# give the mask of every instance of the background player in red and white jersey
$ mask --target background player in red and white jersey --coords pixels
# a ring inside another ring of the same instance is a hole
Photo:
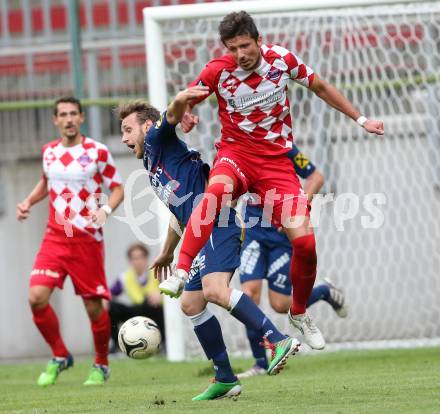
[[[123,199],[123,190],[121,178],[115,167],[112,157],[106,146],[90,138],[81,135],[80,130],[84,117],[80,101],[73,97],[65,97],[55,101],[53,121],[60,131],[60,138],[45,145],[42,150],[43,164],[43,174],[33,190],[17,207],[17,219],[23,221],[29,216],[31,207],[49,195],[49,214],[47,226],[41,246],[34,263],[30,279],[29,300],[35,324],[52,350],[53,358],[38,379],[38,384],[44,386],[53,384],[61,371],[73,365],[73,358],[66,347],[61,336],[58,318],[48,301],[55,287],[62,288],[67,274],[71,279],[76,293],[82,297],[88,315],[90,319],[96,354],[95,362],[84,385],[102,384],[109,377],[108,358],[108,346],[110,335],[110,321],[107,310],[103,306],[103,299],[110,299],[104,268],[104,252],[102,226],[107,218]],[[103,185],[110,190],[108,201],[103,193]]]
[[[290,79],[311,90],[327,103],[359,123],[366,131],[380,135],[384,133],[383,122],[367,119],[335,88],[320,78],[293,53],[279,46],[263,44],[262,39],[251,16],[243,11],[227,15],[219,25],[219,36],[230,53],[208,63],[194,83],[206,86],[210,93],[215,93],[219,106],[219,115],[222,126],[221,139],[205,196],[193,212],[184,238],[175,275],[164,282],[169,292],[173,285],[178,289],[187,275],[194,258],[209,238],[215,218],[224,204],[231,198],[235,198],[249,190],[259,196],[266,215],[276,225],[284,228],[291,242],[293,251],[290,272],[294,288],[289,320],[303,335],[306,341],[312,348],[321,349],[326,345],[323,337],[306,312],[306,305],[315,281],[317,260],[313,230],[309,224],[307,197],[302,189],[291,162],[286,155],[292,147],[293,137],[287,86]],[[189,131],[198,120],[195,116],[187,115],[183,122],[184,132]]]

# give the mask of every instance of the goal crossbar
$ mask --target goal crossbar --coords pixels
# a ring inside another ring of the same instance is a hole
[[[267,2],[251,0],[247,1],[218,2],[200,5],[200,4],[147,7],[143,9],[144,28],[146,53],[148,57],[147,76],[150,103],[163,111],[167,105],[167,97],[165,73],[165,60],[164,53],[148,53],[156,49],[156,45],[162,45],[162,36],[160,23],[164,21],[214,17],[222,16],[235,11],[245,10],[250,13],[270,13],[302,11],[325,9],[339,9],[347,7],[369,7],[377,5],[387,5],[411,3],[426,3],[430,0],[321,0],[309,0],[305,2],[286,0],[277,0],[277,2]]]

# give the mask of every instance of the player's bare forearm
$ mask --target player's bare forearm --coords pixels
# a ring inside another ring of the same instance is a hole
[[[360,113],[346,97],[336,88],[316,75],[310,88],[314,93],[328,104],[346,115],[356,121],[363,118],[361,125],[367,132],[382,135],[384,134],[384,125],[382,121],[361,117]]]
[[[175,99],[170,104],[167,109],[167,113],[166,116],[168,122],[173,125],[177,125],[181,120],[184,114],[187,110],[188,104],[185,102],[180,101]]]
[[[179,242],[183,232],[184,227],[176,218],[172,213],[171,215],[167,235],[164,245],[160,254],[155,259],[149,269],[153,269],[154,276],[156,279],[167,278],[171,273],[171,265],[173,261],[174,257],[174,252]]]
[[[323,175],[320,171],[316,170],[306,179],[304,186],[304,190],[308,196],[308,200],[311,201],[312,200],[314,195],[318,193],[322,187],[325,181],[325,179]]]
[[[111,193],[108,200],[108,204],[112,210],[115,210],[120,204],[123,201],[124,197],[124,190],[123,185],[119,185],[117,186],[116,186],[111,189]]]
[[[315,77],[312,84],[310,88],[314,93],[328,104],[346,115],[355,121],[359,118],[361,114],[341,92],[333,86],[324,80],[320,78],[315,74]]]
[[[26,198],[29,202],[31,206],[39,202],[45,198],[46,198],[48,194],[47,183],[45,179],[41,178],[40,179],[34,188],[31,192]]]
[[[172,213],[171,215],[168,228],[167,235],[162,251],[163,254],[168,256],[173,255],[176,248],[179,243],[181,238],[183,234],[184,227],[176,218]]]

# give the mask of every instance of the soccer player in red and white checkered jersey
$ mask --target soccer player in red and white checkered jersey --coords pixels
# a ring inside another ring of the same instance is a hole
[[[123,190],[121,178],[115,167],[112,157],[106,146],[80,134],[80,126],[84,119],[80,101],[72,97],[65,97],[56,101],[54,108],[53,122],[58,127],[61,138],[47,144],[42,148],[43,166],[43,174],[34,189],[17,207],[17,219],[23,221],[29,216],[31,207],[49,195],[49,214],[47,226],[41,246],[34,263],[30,279],[29,300],[35,324],[52,350],[53,358],[38,379],[38,384],[44,386],[54,383],[59,373],[73,365],[73,359],[61,337],[58,319],[49,302],[50,297],[55,287],[62,288],[67,274],[71,278],[76,294],[81,296],[90,319],[96,353],[95,363],[85,384],[90,385],[103,383],[109,377],[108,360],[108,346],[110,335],[110,321],[107,310],[103,306],[103,299],[110,299],[104,268],[104,252],[102,227],[107,217],[123,201]],[[108,201],[104,203],[103,185],[111,191]]]
[[[183,242],[174,279],[163,282],[169,284],[181,284],[186,277],[194,258],[209,238],[215,217],[228,199],[235,198],[249,190],[259,195],[266,214],[275,225],[284,227],[293,249],[290,273],[294,287],[289,320],[304,336],[305,341],[313,348],[322,349],[325,344],[324,338],[306,313],[306,305],[315,281],[317,260],[313,230],[309,225],[309,215],[306,196],[302,189],[291,162],[286,154],[293,147],[292,124],[288,95],[288,81],[292,80],[308,88],[327,103],[359,123],[366,131],[380,135],[384,133],[383,122],[365,118],[338,90],[323,80],[296,55],[280,46],[264,44],[251,16],[244,11],[227,15],[219,25],[219,35],[229,53],[208,63],[194,83],[206,86],[217,98],[222,131],[217,154],[204,198],[192,213]],[[182,122],[183,131],[187,132],[198,122],[198,118],[188,112]]]

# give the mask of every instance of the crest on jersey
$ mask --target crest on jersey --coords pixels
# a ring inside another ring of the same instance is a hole
[[[274,82],[279,80],[282,74],[282,70],[278,68],[271,68],[267,75],[267,79]]]
[[[220,86],[221,87],[227,90],[232,93],[236,90],[238,86],[237,84],[239,81],[239,80],[233,77],[230,77],[224,81]]]
[[[80,165],[84,168],[88,165],[93,161],[87,153],[84,153],[79,157],[77,161],[78,161]]]

